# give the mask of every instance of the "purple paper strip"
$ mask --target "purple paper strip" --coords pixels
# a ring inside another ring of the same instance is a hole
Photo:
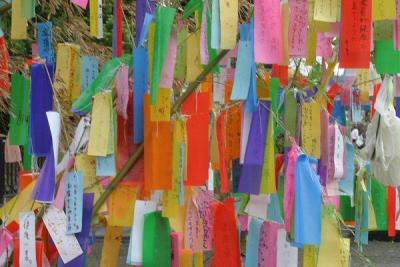
[[[53,150],[51,149],[48,154],[46,158],[45,162],[41,170],[38,178],[34,188],[32,192],[32,199],[41,202],[51,203],[54,199],[55,189],[55,167]],[[50,141],[52,140],[50,136]]]
[[[143,21],[144,21],[145,13],[154,14],[156,1],[154,0],[137,0],[136,3],[136,36],[136,40],[135,41],[137,46],[140,39],[142,29]]]
[[[83,203],[82,226],[82,232],[75,234],[75,235],[83,251],[83,254],[71,261],[66,264],[65,265],[59,256],[58,267],[81,267],[85,266],[85,258],[87,254],[88,242],[91,224],[92,210],[93,209],[94,193],[84,193],[83,198]]]
[[[253,194],[259,194],[260,190],[261,179],[265,148],[267,130],[269,118],[270,101],[260,101],[256,111],[252,113],[252,120],[249,133],[248,143],[246,149],[245,157],[242,169],[238,191],[242,193]]]
[[[46,156],[48,152],[52,152],[52,138],[46,114],[47,111],[53,110],[53,93],[51,83],[53,80],[53,65],[47,63],[47,69],[45,64],[33,64],[31,71],[31,96],[30,100],[31,105],[30,110],[30,133],[32,152],[37,156]]]
[[[320,181],[321,185],[326,186],[327,172],[327,167],[323,165],[321,160],[318,160],[318,174],[320,177]]]

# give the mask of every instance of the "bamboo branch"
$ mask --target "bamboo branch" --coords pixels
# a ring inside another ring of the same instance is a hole
[[[117,186],[122,180],[130,170],[142,154],[144,150],[144,144],[142,143],[131,158],[125,163],[120,172],[116,175],[107,188],[100,197],[94,205],[93,210],[92,216],[95,216],[110,195],[116,188]],[[230,50],[222,50],[204,69],[199,75],[195,81],[191,82],[186,90],[175,102],[173,106],[171,111],[171,115],[178,113],[181,106],[184,102],[196,89],[199,85],[213,69],[222,59]]]
[[[13,4],[7,4],[1,7],[0,8],[0,15],[1,15],[7,12],[11,9],[12,5]]]

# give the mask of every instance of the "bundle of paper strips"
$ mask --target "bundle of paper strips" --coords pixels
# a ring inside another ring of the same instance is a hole
[[[0,125],[1,148],[0,167],[0,266],[91,266],[94,227],[105,229],[100,267],[119,266],[120,249],[124,234],[130,232],[126,264],[147,267],[200,267],[205,266],[228,267],[350,266],[351,235],[343,236],[344,232],[353,234],[360,255],[368,241],[369,231],[384,231],[393,238],[399,228],[400,142],[400,51],[400,0],[242,0],[138,1],[66,0],[13,0],[0,2]],[[16,180],[17,194],[7,193],[10,178]]]

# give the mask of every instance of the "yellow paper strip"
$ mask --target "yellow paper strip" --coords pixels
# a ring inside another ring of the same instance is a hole
[[[90,0],[90,22],[90,35],[93,37],[98,37],[98,15],[99,17],[98,10],[98,0]]]
[[[150,25],[149,23],[148,34],[148,55],[149,73],[149,81],[152,81],[152,69],[154,50],[155,31],[155,23],[151,23]]]
[[[396,1],[394,0],[372,0],[372,20],[392,20],[396,19]]]
[[[105,233],[101,259],[100,267],[117,267],[118,265],[119,254],[122,237],[122,227],[114,226],[109,226],[109,224],[106,228],[106,232]]]
[[[180,266],[188,267],[192,267],[193,265],[193,260],[192,251],[188,249],[183,249],[182,251],[181,258],[181,262]]]
[[[303,261],[303,266],[308,267],[316,267],[316,250],[317,250],[315,246],[306,245],[304,246]]]
[[[267,135],[267,141],[265,147],[265,155],[263,165],[260,192],[265,194],[269,193],[273,193],[277,191],[276,189],[275,166],[275,149],[274,138],[273,121],[273,116],[270,112],[269,123]]]
[[[62,94],[61,97],[68,102],[71,103],[77,99],[80,95],[81,90],[80,77],[80,71],[77,71],[80,64],[80,48],[78,45],[66,43],[62,43],[57,45],[57,53],[56,72],[55,74],[56,78],[54,84],[55,88]]]
[[[236,44],[237,33],[238,17],[238,5],[239,1],[235,0],[219,0],[220,8],[220,49],[231,49],[235,48]],[[192,46],[188,46],[189,48]]]
[[[309,103],[303,103],[302,108],[301,129],[303,149],[309,155],[317,159],[321,158],[320,157],[320,133],[321,135],[320,126],[320,108],[321,104],[320,104],[319,100],[313,100]]]
[[[111,92],[97,93],[94,98],[92,110],[92,121],[91,126],[88,146],[88,150],[87,154],[94,156],[107,156],[109,150],[110,134],[111,121],[112,111],[112,96]]]
[[[118,186],[112,193],[109,198],[108,205],[109,209],[108,224],[112,226],[131,227],[133,222],[134,206],[136,199],[136,187]]]
[[[172,165],[172,177],[173,175],[172,189],[164,193],[163,202],[163,208],[162,213],[163,217],[177,217],[179,210],[179,201],[180,179],[180,155],[181,145],[184,144],[184,138],[185,122],[182,120],[175,120],[173,128],[173,139],[172,158],[173,156]]]
[[[187,57],[186,80],[190,82],[195,80],[198,76],[201,73],[202,69],[200,62],[200,33],[201,32],[197,31],[189,34],[187,41]]]
[[[11,35],[11,39],[16,40],[28,39],[27,38],[27,21],[26,19],[22,17],[21,4],[22,6],[21,0],[14,0],[12,3],[12,8]]]
[[[170,121],[171,118],[170,113],[171,105],[172,89],[168,88],[160,88],[159,87],[157,96],[156,103],[150,107],[151,115],[151,121]]]
[[[337,0],[315,0],[314,9],[314,20],[329,22],[337,22],[338,4]]]

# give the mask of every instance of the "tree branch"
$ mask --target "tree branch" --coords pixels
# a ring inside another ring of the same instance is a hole
[[[1,7],[0,8],[0,15],[1,15],[7,12],[11,9],[12,5],[11,3],[9,4],[7,4]]]

